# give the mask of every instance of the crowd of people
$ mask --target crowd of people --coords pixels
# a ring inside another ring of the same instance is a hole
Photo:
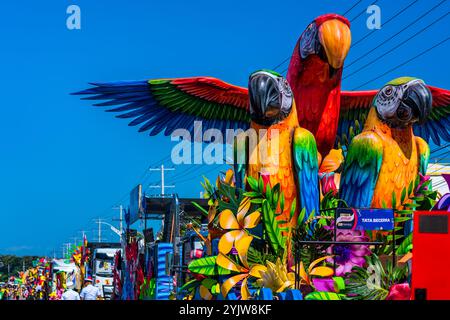
[[[64,289],[60,290],[62,294],[58,294],[58,290],[48,293],[49,289],[47,285],[43,286],[38,286],[34,288],[30,285],[22,284],[20,280],[16,279],[15,277],[11,277],[7,283],[0,283],[0,300],[102,300],[102,295],[100,289],[93,285],[93,281],[91,277],[87,277],[84,282],[84,285],[80,292],[76,288],[75,284],[69,280]]]

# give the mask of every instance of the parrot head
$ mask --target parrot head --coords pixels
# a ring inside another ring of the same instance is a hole
[[[250,106],[250,116],[252,121],[260,125],[269,126],[280,122],[286,118],[290,113],[293,105],[293,96],[292,91],[286,79],[276,72],[268,70],[260,70],[251,74],[249,78],[249,82],[248,86],[249,90]]]
[[[334,69],[340,69],[343,65],[346,57],[350,48],[351,40],[350,23],[345,17],[335,14],[328,14],[317,17],[312,23],[311,22],[300,37],[298,51],[303,61],[312,55],[316,55],[329,64]]]
[[[379,119],[389,125],[389,127],[399,129],[406,128],[417,122],[422,123],[428,119],[432,106],[432,93],[422,80],[410,77],[400,77],[389,82],[378,92],[374,98],[373,104],[376,110]]]

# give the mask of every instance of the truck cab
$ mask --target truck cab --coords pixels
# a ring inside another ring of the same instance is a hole
[[[113,278],[114,260],[116,252],[122,248],[96,248],[93,253],[92,270],[92,274],[94,285],[100,289],[102,296],[106,299],[110,299],[113,291]]]

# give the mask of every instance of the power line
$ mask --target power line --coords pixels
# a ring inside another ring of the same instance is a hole
[[[448,144],[439,147],[431,151],[431,153],[434,153],[443,149],[450,147],[450,143],[446,143]]]
[[[437,19],[411,36],[403,41],[399,43],[395,46],[377,57],[372,60],[351,73],[346,75],[343,79],[346,79],[356,74],[382,58],[400,47],[423,32],[428,29],[432,26],[446,17],[449,13],[449,11],[442,16]]]
[[[397,36],[406,30],[411,26],[420,21],[424,17],[430,13],[444,3],[447,0],[442,0],[442,1],[430,9],[419,17],[414,20],[406,26],[401,29],[401,30],[397,32],[387,39],[378,44],[375,48],[373,48],[367,52],[371,52],[372,52],[384,45]],[[367,53],[363,55],[362,55],[355,60],[348,64],[345,68],[349,67],[358,61],[362,59],[367,56]]]
[[[408,9],[418,2],[418,0],[414,0],[414,1],[394,14],[389,19],[382,23],[384,28],[388,23],[392,21],[403,13]],[[357,45],[367,38],[375,32],[379,30],[377,29],[373,29],[375,30],[372,30],[363,37],[351,45],[351,48],[355,47]]]
[[[365,13],[367,9],[362,10],[357,16],[355,16],[352,20],[351,18],[350,22],[356,21],[355,20],[361,16],[361,15]],[[378,1],[379,0],[375,0],[371,5],[373,5],[377,3]]]
[[[354,9],[358,4],[362,2],[362,0],[357,1],[354,5],[353,5],[346,11],[341,15],[344,16]]]
[[[450,39],[448,36],[447,38],[432,46],[413,57],[402,63],[390,69],[378,76],[352,89],[352,90],[356,90],[361,88],[366,85],[394,71],[398,68],[403,66],[412,61],[416,59],[430,51],[441,45]]]
[[[291,58],[291,56],[289,56],[277,65],[275,67],[274,66],[272,70],[276,71],[276,69],[277,69],[281,66]]]

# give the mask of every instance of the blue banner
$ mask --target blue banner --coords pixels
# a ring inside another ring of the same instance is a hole
[[[392,231],[394,228],[394,213],[392,209],[366,209],[344,208],[339,208],[336,212],[336,228],[339,229],[362,230],[385,230]]]

